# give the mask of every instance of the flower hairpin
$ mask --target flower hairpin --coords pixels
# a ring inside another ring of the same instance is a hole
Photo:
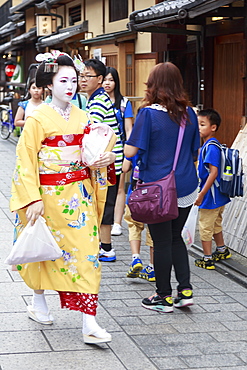
[[[39,62],[44,62],[45,64],[44,72],[52,72],[56,73],[58,70],[57,58],[62,55],[64,55],[65,54],[57,50],[54,50],[50,53],[41,53],[36,56],[36,60]]]
[[[40,62],[44,62],[45,64],[44,72],[51,72],[55,73],[58,71],[58,67],[57,58],[60,56],[65,55],[69,57],[72,60],[77,71],[82,72],[85,67],[85,66],[80,56],[80,55],[74,57],[74,61],[67,53],[63,53],[58,50],[53,50],[50,54],[49,52],[43,53],[41,53],[36,56],[36,61]]]
[[[80,55],[79,54],[76,56],[74,56],[74,58],[73,62],[75,67],[80,73],[83,72],[84,68],[85,68],[85,64],[84,64]]]

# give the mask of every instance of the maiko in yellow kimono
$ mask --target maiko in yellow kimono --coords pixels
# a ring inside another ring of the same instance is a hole
[[[75,292],[93,294],[98,294],[101,275],[101,266],[98,260],[99,242],[99,230],[100,222],[103,211],[107,188],[107,169],[103,168],[96,170],[91,170],[82,166],[80,145],[85,127],[89,121],[87,114],[74,106],[71,107],[70,117],[68,121],[48,105],[42,104],[26,121],[24,130],[20,138],[17,148],[17,161],[12,183],[12,194],[10,202],[11,211],[17,211],[18,215],[17,235],[27,223],[25,214],[27,206],[31,203],[42,199],[44,203],[44,217],[51,232],[60,247],[64,252],[63,257],[55,261],[49,261],[23,264],[18,266],[20,274],[28,286],[35,290],[41,289],[65,292]]]

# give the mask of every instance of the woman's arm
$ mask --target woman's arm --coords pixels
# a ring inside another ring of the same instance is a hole
[[[124,124],[126,136],[126,140],[128,140],[130,136],[132,129],[133,125],[133,121],[131,117],[127,118],[124,118]]]
[[[21,107],[19,106],[16,113],[14,123],[15,126],[19,127],[23,127],[25,123],[24,117],[25,113],[25,110]]]
[[[39,121],[34,119],[33,117],[28,117],[26,121],[25,126],[16,148],[16,167],[13,175],[12,184],[12,194],[10,200],[10,208],[12,212],[29,206],[33,203],[42,200],[40,192],[39,169],[38,165],[37,154],[40,150],[43,141],[45,137],[44,130]]]
[[[26,216],[28,222],[31,221],[31,225],[33,225],[40,215],[42,216],[44,213],[44,205],[43,201],[38,201],[31,204],[31,205],[27,207]]]
[[[124,150],[124,154],[125,156],[130,158],[135,156],[137,153],[139,149],[139,148],[126,144],[125,143]]]
[[[106,167],[115,162],[116,158],[116,154],[112,152],[103,152],[105,153],[101,154],[99,159],[93,163],[90,167],[94,167],[99,168]]]
[[[125,173],[129,172],[131,168],[131,161],[130,161],[126,158],[125,157],[123,163],[122,168],[122,172]]]

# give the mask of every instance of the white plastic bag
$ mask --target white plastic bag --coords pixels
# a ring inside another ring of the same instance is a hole
[[[194,243],[196,226],[197,224],[198,210],[198,206],[193,205],[190,211],[184,226],[181,234],[184,241],[187,247],[189,247]]]
[[[63,253],[57,244],[46,224],[46,220],[42,217],[40,215],[32,227],[30,220],[18,238],[11,251],[9,255],[3,263],[13,265],[34,262],[38,262],[50,260],[54,260],[62,257]]]
[[[110,145],[113,147],[116,141],[114,137],[114,132],[108,124],[97,123],[93,123],[85,127],[84,132],[84,136],[82,140],[82,161],[84,165],[88,166],[92,166],[95,161],[99,159],[100,155],[104,153],[109,145],[111,141],[113,141],[113,145]]]

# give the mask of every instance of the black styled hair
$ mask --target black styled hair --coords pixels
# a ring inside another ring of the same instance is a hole
[[[36,72],[35,79],[37,88],[38,87],[45,87],[48,85],[52,84],[53,77],[55,76],[57,72],[45,72],[45,62],[42,62],[39,66]],[[56,63],[60,66],[65,66],[72,67],[76,71],[77,81],[77,92],[79,91],[78,78],[78,73],[74,65],[72,58],[67,55],[62,55],[57,58]]]
[[[32,84],[35,84],[36,85],[35,81],[36,83],[35,78],[33,78],[29,80],[28,85],[28,91],[30,89]]]
[[[204,109],[200,111],[199,110],[198,116],[207,117],[211,125],[216,125],[216,132],[220,126],[221,122],[221,117],[219,113],[215,110],[211,108],[206,108],[208,109]]]
[[[90,68],[92,68],[97,76],[102,76],[102,83],[104,79],[106,74],[106,65],[105,67],[104,63],[97,59],[90,59],[85,61],[84,60],[85,67]]]
[[[105,77],[109,74],[111,74],[115,83],[114,92],[115,99],[115,103],[114,104],[117,109],[120,109],[121,100],[123,99],[123,96],[120,91],[120,84],[119,75],[117,71],[114,67],[106,67],[106,73]]]

